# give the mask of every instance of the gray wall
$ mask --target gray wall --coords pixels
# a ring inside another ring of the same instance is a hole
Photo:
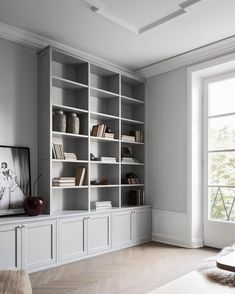
[[[31,170],[32,180],[33,182],[37,174],[38,164],[37,135],[37,58],[36,51],[17,44],[0,39],[0,145],[23,146],[30,147],[31,155]]]
[[[186,189],[187,185],[186,178],[186,139],[187,131],[186,127],[187,113],[187,69],[179,69],[147,79],[147,107],[146,111],[147,135],[147,177],[146,194],[148,198],[148,202],[152,202],[154,209],[178,212],[186,212]]]

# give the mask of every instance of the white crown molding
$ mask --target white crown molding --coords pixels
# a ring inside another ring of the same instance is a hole
[[[228,38],[205,46],[177,56],[159,62],[139,69],[135,71],[136,74],[147,78],[166,72],[177,69],[185,67],[208,60],[221,56],[235,52],[235,36],[233,36]]]
[[[119,71],[117,72],[122,73],[131,77],[137,77],[131,70],[113,63],[107,61],[103,59],[75,48],[65,45],[61,43],[45,37],[23,30],[9,25],[4,23],[0,22],[0,38],[1,38],[23,45],[30,48],[37,49],[41,49],[49,45],[79,57],[88,61],[94,63],[98,65],[104,66],[109,69]]]

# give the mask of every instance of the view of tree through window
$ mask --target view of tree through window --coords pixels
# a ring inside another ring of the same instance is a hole
[[[235,221],[235,77],[215,82],[208,83],[208,196],[210,211],[210,219],[229,221]]]

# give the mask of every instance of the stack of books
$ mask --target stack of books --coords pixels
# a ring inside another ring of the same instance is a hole
[[[100,210],[104,209],[108,209],[112,208],[112,204],[111,201],[92,201],[91,204],[91,209]]]
[[[58,187],[66,187],[75,186],[75,177],[54,177],[52,181],[52,185]]]
[[[76,178],[76,186],[82,186],[84,184],[86,172],[86,168],[84,167],[80,167],[76,169],[75,180]]]
[[[122,162],[125,163],[138,163],[138,160],[132,157],[122,157]]]
[[[137,205],[141,206],[144,205],[145,200],[144,197],[144,191],[142,190],[131,190],[127,196],[127,204],[130,205]]]
[[[104,137],[110,139],[114,139],[114,133],[106,133],[105,132]]]
[[[52,151],[53,159],[64,159],[63,145],[61,144],[54,144],[53,142],[52,147]]]
[[[77,160],[77,157],[75,153],[72,153],[64,152],[64,159],[67,160]]]
[[[100,125],[95,125],[92,127],[91,136],[100,137],[108,138],[110,139],[114,139],[114,133],[109,132],[105,132],[107,131],[105,130],[110,128],[107,128],[107,126],[103,124],[98,124]]]
[[[116,158],[114,157],[99,157],[95,159],[97,160],[95,161],[107,162],[111,162],[112,163],[116,162]]]
[[[144,142],[144,132],[140,130],[133,130],[135,131],[131,131],[130,134],[130,135],[135,137],[135,141],[138,142]]]
[[[135,136],[126,135],[122,135],[121,139],[124,141],[133,142],[135,142]]]

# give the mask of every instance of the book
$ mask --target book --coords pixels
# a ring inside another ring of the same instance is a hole
[[[79,186],[83,185],[84,183],[86,171],[86,168],[84,167],[80,167],[76,169],[75,177],[76,179],[76,185]]]
[[[69,160],[77,160],[77,157],[75,153],[72,153],[64,152],[64,159]]]
[[[116,162],[116,158],[114,157],[99,157],[95,159],[98,161],[107,162]]]
[[[131,190],[127,196],[127,204],[130,205],[136,205],[140,206],[144,205],[145,201],[144,196],[144,191],[142,190]]]
[[[90,203],[91,209],[97,209],[95,210],[104,209],[112,208],[112,204],[111,201],[93,201]]]
[[[53,142],[52,147],[52,154],[54,159],[64,159],[63,145],[61,144],[54,144]]]
[[[125,141],[135,142],[135,136],[126,135],[122,135],[122,140]]]

